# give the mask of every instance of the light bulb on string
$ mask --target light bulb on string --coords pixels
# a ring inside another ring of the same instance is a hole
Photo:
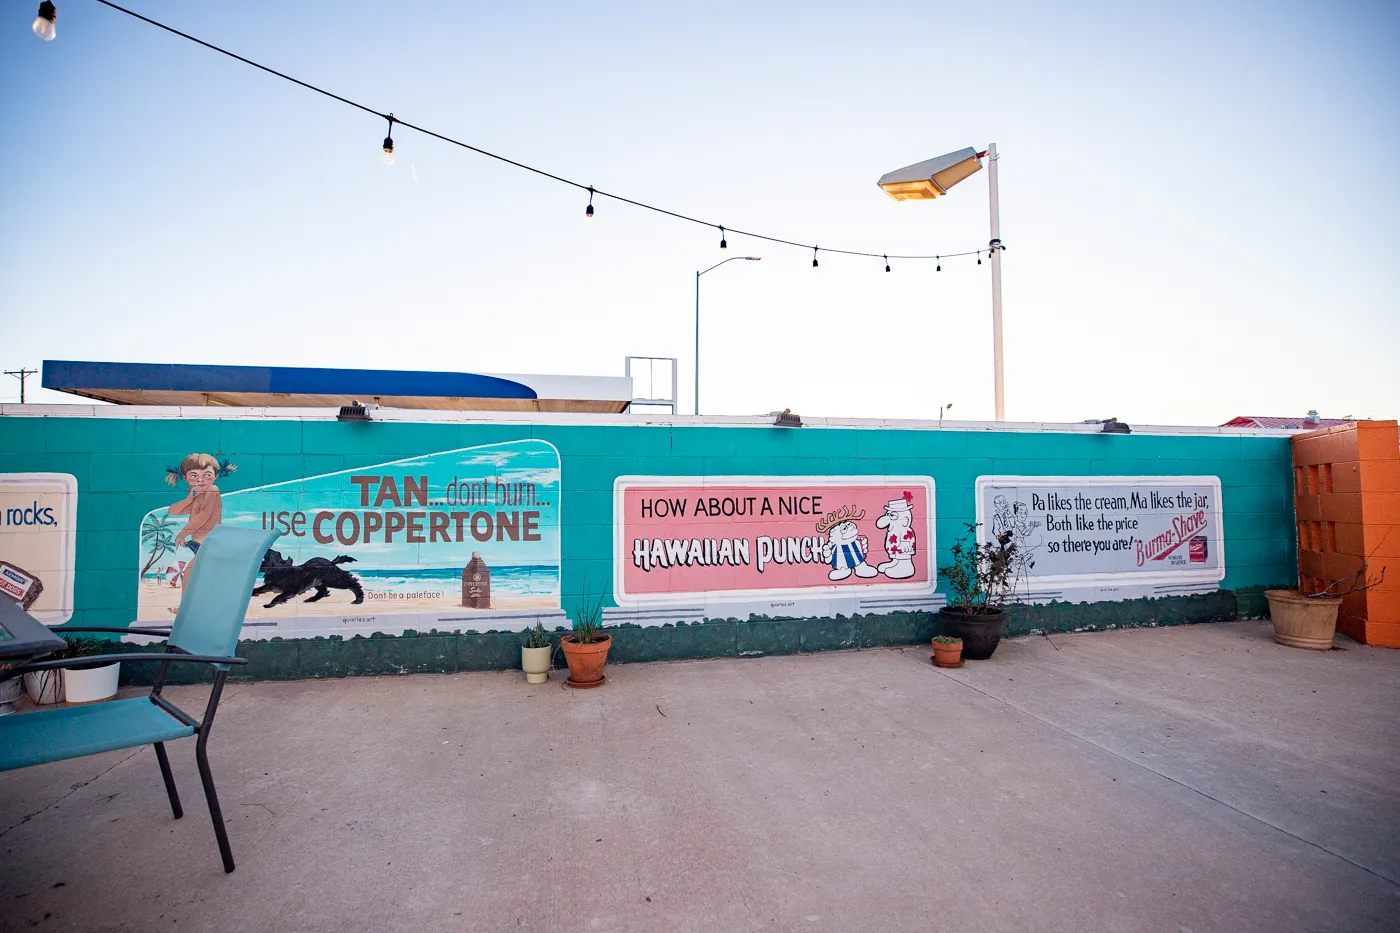
[[[387,118],[389,125],[388,133],[383,141],[381,157],[381,162],[386,166],[390,166],[394,165],[394,144],[392,138],[392,127],[395,121],[391,113]]]
[[[886,254],[883,258],[885,259],[885,272],[890,272],[891,268],[889,264],[888,256]]]
[[[56,36],[56,22],[57,14],[55,4],[49,0],[39,3],[37,16],[32,25],[32,29],[35,35],[46,41],[52,41]]]
[[[977,253],[977,265],[982,265],[982,263],[981,254],[979,250]]]
[[[941,256],[936,256],[936,261],[937,263],[935,272],[941,272]]]
[[[818,247],[814,246],[814,254],[812,264],[812,268],[818,268],[819,264],[817,256]]]
[[[594,189],[591,185],[588,189],[589,193],[589,201],[585,212],[586,218],[592,218],[594,215],[593,199]]]
[[[721,240],[719,246],[720,250],[727,250],[727,242],[725,234],[725,228],[722,226],[718,226],[721,233]]]

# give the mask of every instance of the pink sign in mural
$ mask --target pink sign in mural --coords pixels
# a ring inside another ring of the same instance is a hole
[[[737,598],[840,593],[854,587],[867,592],[931,593],[934,587],[934,482],[929,476],[759,477],[715,476],[690,478],[623,476],[614,485],[614,596],[620,606],[683,601],[698,596]]]

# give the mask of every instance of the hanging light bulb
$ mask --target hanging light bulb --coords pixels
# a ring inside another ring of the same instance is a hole
[[[592,218],[594,215],[594,209],[592,201],[594,193],[594,189],[591,185],[588,189],[590,197],[585,213],[587,218]]]
[[[381,159],[382,163],[386,166],[390,166],[394,165],[394,144],[392,138],[392,127],[395,121],[392,114],[388,116],[389,128],[388,133],[383,141]]]
[[[727,241],[725,235],[725,228],[721,225],[719,228],[721,232],[721,239],[719,247],[722,250],[727,250]]]
[[[936,266],[936,272],[941,272],[941,256],[936,256],[937,265]]]
[[[885,260],[885,272],[890,272],[891,270],[888,259],[887,255],[883,257]]]
[[[818,248],[814,245],[814,255],[812,263],[813,268],[819,267],[817,256],[817,252]]]
[[[980,252],[979,250],[977,253],[977,265],[981,265],[982,263]]]
[[[55,4],[49,0],[45,0],[39,4],[37,16],[32,25],[33,32],[40,38],[46,41],[52,41],[56,35],[56,22],[57,14]]]

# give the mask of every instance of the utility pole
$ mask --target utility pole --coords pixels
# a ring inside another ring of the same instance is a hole
[[[20,380],[20,404],[25,404],[26,400],[25,386],[25,382],[27,375],[37,374],[38,370],[29,370],[22,368],[17,371],[4,371],[5,374],[14,376]]]

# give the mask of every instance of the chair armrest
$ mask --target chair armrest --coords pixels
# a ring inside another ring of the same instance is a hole
[[[159,637],[168,637],[171,633],[169,627],[118,627],[96,626],[61,626],[50,630],[60,634],[68,632],[94,632],[148,635]]]
[[[20,674],[86,665],[129,661],[152,662],[196,662],[214,664],[245,665],[249,662],[245,658],[195,655],[180,653],[131,652],[103,655],[96,655],[34,662],[11,668],[0,673],[0,681],[12,679]]]

